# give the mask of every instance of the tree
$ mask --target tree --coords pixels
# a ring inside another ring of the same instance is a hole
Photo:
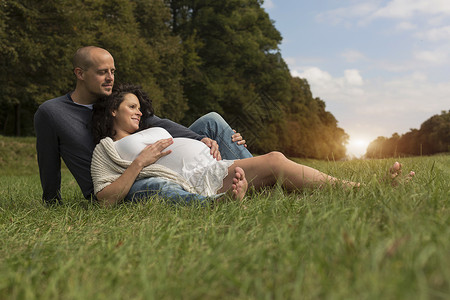
[[[379,137],[368,146],[366,156],[372,158],[380,158],[397,156],[402,155],[428,155],[438,153],[446,152],[450,151],[450,111],[442,111],[440,115],[433,116],[421,124],[420,130],[413,129],[401,136],[396,133],[389,139],[383,137]]]
[[[1,72],[0,79],[1,102],[6,104],[8,109],[15,108],[15,128],[13,133],[4,122],[4,131],[20,135],[23,130],[26,134],[32,129],[32,111],[36,108],[36,104],[41,102],[52,93],[51,89],[60,88],[68,85],[68,77],[61,74],[59,70],[69,66],[65,59],[68,53],[67,41],[64,33],[67,29],[63,22],[64,17],[57,8],[54,1],[16,1],[12,0],[2,2],[1,6],[3,25],[3,29],[0,53],[2,70],[7,72]],[[55,30],[60,34],[54,35]],[[60,67],[55,69],[55,65]]]
[[[342,158],[345,154],[345,144],[348,137],[337,125],[337,121],[320,98],[313,98],[309,85],[305,79],[292,78],[278,48],[282,38],[269,16],[261,6],[262,0],[87,0],[80,1],[38,0],[9,0],[0,2],[0,73],[0,103],[4,109],[0,114],[0,124],[3,134],[33,134],[33,113],[40,103],[70,91],[74,88],[75,76],[70,72],[72,55],[80,46],[93,45],[105,48],[114,56],[117,70],[116,81],[140,84],[152,99],[157,114],[185,124],[210,111],[215,111],[223,115],[227,121],[244,135],[253,152],[258,153],[280,150],[289,155],[319,158]],[[16,111],[14,118],[9,115],[9,111]]]
[[[282,121],[283,111],[276,109],[269,115],[264,106],[268,104],[278,106],[289,98],[289,84],[290,76],[287,67],[278,52],[278,45],[282,38],[267,14],[261,7],[261,2],[254,0],[222,0],[218,1],[208,0],[189,1],[183,0],[172,0],[167,2],[172,10],[172,29],[183,40],[184,58],[184,89],[189,105],[189,110],[184,120],[187,124],[207,112],[216,111],[224,115],[227,120],[231,120],[245,136],[253,136],[252,128],[257,124],[266,133],[250,141],[255,149],[263,151],[278,144],[278,140],[274,125]]]
[[[167,24],[170,14],[162,0],[155,0],[148,3],[144,1],[112,0],[59,1],[55,0],[9,0],[0,2],[0,65],[3,72],[0,72],[0,103],[5,109],[0,116],[0,122],[4,134],[31,134],[33,130],[33,114],[39,104],[47,100],[68,92],[74,87],[74,75],[70,72],[73,53],[80,47],[90,45],[104,47],[112,53],[116,60],[117,74],[116,79],[120,81],[141,84],[154,100],[157,111],[178,121],[182,118],[187,108],[182,96],[181,77],[181,56],[178,40],[172,36]],[[14,123],[6,113],[12,110],[16,111]],[[141,14],[140,8],[146,13],[145,19]],[[9,124],[16,124],[15,129]],[[149,34],[154,34],[153,40]]]
[[[337,126],[337,121],[331,113],[326,111],[326,106],[324,101],[319,98],[314,98],[312,94],[307,80],[295,77],[291,79],[291,91],[292,97],[285,107],[287,123],[284,130],[288,132],[284,137],[282,143],[284,149],[287,155],[299,157],[307,157],[323,159],[340,159],[345,157],[345,144],[347,143],[348,137],[344,130]]]

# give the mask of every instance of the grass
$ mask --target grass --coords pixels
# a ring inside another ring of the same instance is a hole
[[[243,206],[234,202],[224,203],[212,208],[189,206],[170,206],[156,198],[137,204],[126,204],[110,209],[100,208],[84,199],[69,171],[63,169],[64,205],[50,208],[43,206],[40,200],[41,192],[34,151],[34,139],[0,138],[0,299],[322,299],[450,299],[450,155],[401,159],[406,169],[416,170],[414,182],[394,188],[378,181],[394,160],[358,160],[346,162],[330,162],[307,160],[301,162],[338,177],[367,183],[359,191],[329,188],[287,194],[277,187],[249,195]]]

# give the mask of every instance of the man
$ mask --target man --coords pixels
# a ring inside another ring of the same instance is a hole
[[[91,157],[95,146],[92,138],[91,129],[92,106],[100,97],[110,95],[114,84],[115,65],[112,55],[104,49],[92,46],[79,48],[73,58],[73,70],[76,77],[76,87],[74,91],[63,96],[44,102],[37,110],[34,119],[37,140],[36,145],[40,176],[43,193],[43,200],[47,203],[61,203],[61,159],[62,158],[79,185],[86,199],[93,197],[93,186],[90,171]],[[148,125],[165,128],[174,137],[188,137],[202,141],[211,148],[211,154],[217,159],[237,159],[251,157],[240,134],[234,133],[227,123],[216,113],[210,113],[197,120],[189,129],[170,120],[152,116],[145,121]],[[205,200],[202,196],[188,193],[175,184],[159,178],[148,178],[145,182],[141,180],[135,183],[126,199],[130,200],[138,197],[142,197],[157,193],[173,201]]]

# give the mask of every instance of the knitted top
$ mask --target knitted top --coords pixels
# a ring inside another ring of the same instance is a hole
[[[129,167],[132,162],[122,159],[117,152],[114,146],[114,142],[111,138],[107,137],[100,141],[95,148],[93,153],[91,165],[91,172],[94,188],[94,194],[96,194],[119,178],[125,170]],[[182,176],[168,168],[157,164],[152,164],[143,168],[137,178],[136,180],[151,177],[160,177],[179,184],[182,188],[191,193],[196,193],[195,189],[189,185],[189,184]]]

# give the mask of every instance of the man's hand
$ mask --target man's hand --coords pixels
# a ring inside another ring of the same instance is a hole
[[[218,161],[222,160],[221,159],[221,156],[219,151],[219,147],[216,141],[206,137],[202,139],[201,142],[205,143],[210,149],[210,154]]]
[[[237,142],[238,145],[244,145],[244,147],[247,147],[246,142],[243,138],[240,133],[237,133],[233,128],[233,132],[235,132],[232,136],[232,142]]]

